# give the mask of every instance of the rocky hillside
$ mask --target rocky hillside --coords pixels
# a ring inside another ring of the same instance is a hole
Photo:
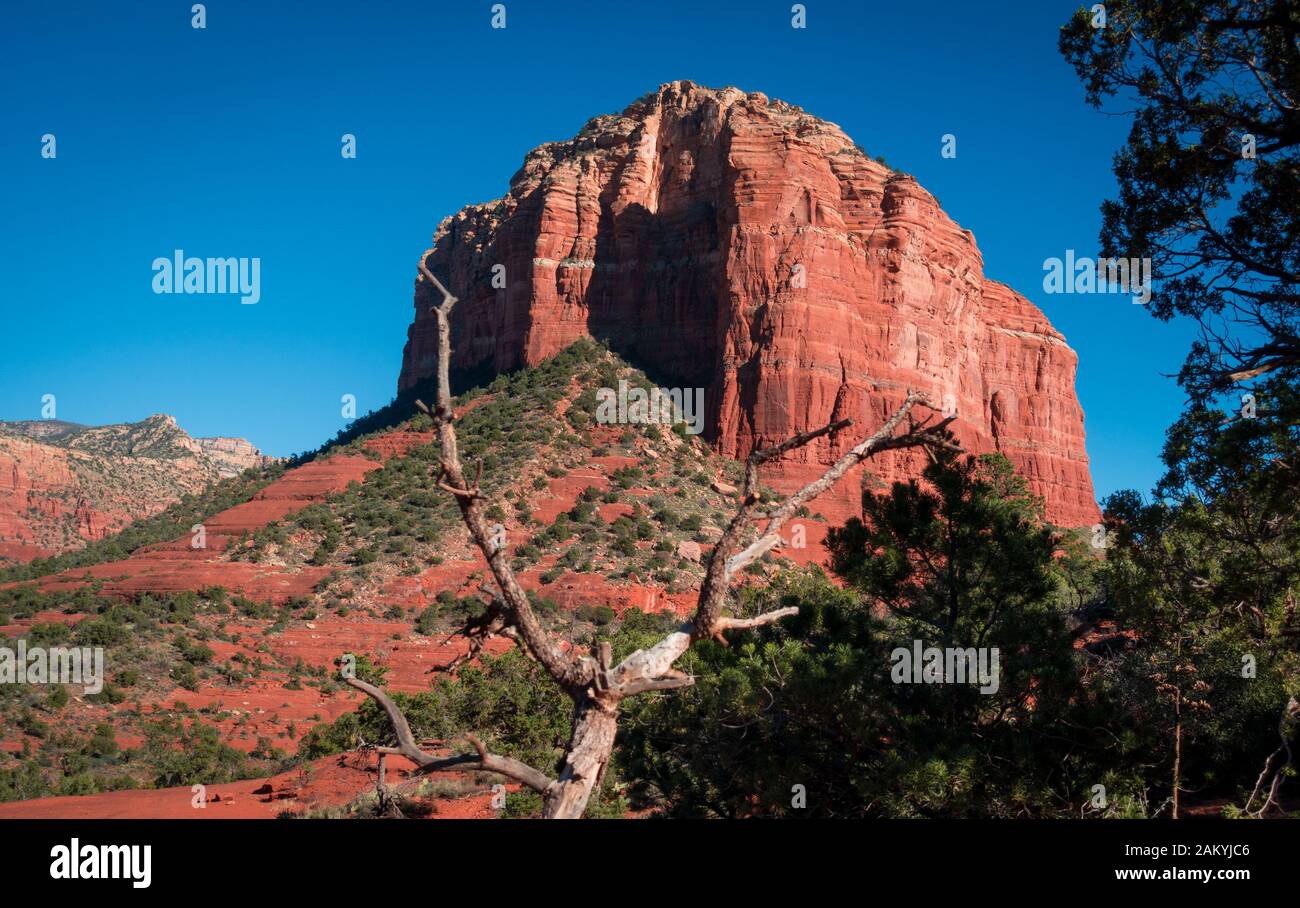
[[[280,811],[299,812],[350,798],[374,782],[362,766],[314,763],[284,775],[283,762],[315,728],[355,710],[360,697],[334,677],[338,658],[349,652],[385,673],[387,688],[409,693],[427,690],[468,655],[468,641],[454,632],[481,611],[486,566],[431,469],[438,455],[429,420],[395,403],[302,464],[266,468],[222,482],[166,512],[73,555],[0,572],[0,642],[96,642],[106,647],[107,686],[96,695],[69,688],[67,697],[32,685],[0,685],[0,803],[0,816],[192,816],[188,783],[201,779],[219,784],[220,816],[273,816]],[[672,623],[692,608],[706,556],[735,507],[740,467],[699,440],[657,425],[602,425],[593,389],[619,385],[649,386],[644,375],[587,339],[533,368],[501,377],[457,400],[461,449],[466,460],[484,463],[483,486],[521,579],[545,624],[574,643],[640,615]],[[792,522],[808,544],[765,557],[745,574],[760,578],[794,562],[823,561],[827,520],[811,511]],[[439,812],[491,816],[487,784],[440,788]],[[122,536],[141,541],[128,556],[95,557]],[[490,640],[486,652],[498,655],[512,645],[505,637]],[[193,547],[192,523],[206,527],[205,547]],[[245,786],[245,776],[268,777]]]
[[[237,475],[247,468],[266,464],[269,460],[243,438],[192,438],[169,416],[159,414],[136,423],[92,427],[59,421],[0,422],[0,560],[25,561],[79,548],[89,541],[102,539],[135,520],[159,512],[185,495],[197,493],[217,480]]]
[[[615,115],[595,117],[575,138],[530,151],[504,199],[466,208],[440,223],[426,261],[462,300],[453,314],[454,371],[463,385],[545,359],[584,335],[599,338],[664,386],[705,389],[704,436],[717,452],[732,457],[844,416],[875,424],[895,408],[910,389],[925,391],[957,410],[956,434],[970,450],[1006,453],[1046,502],[1048,518],[1061,525],[1087,525],[1099,518],[1085,448],[1083,414],[1073,389],[1077,355],[1036,307],[1013,290],[986,277],[974,235],[953,222],[914,179],[872,159],[835,125],[760,94],[673,81]],[[398,389],[412,389],[434,372],[436,349],[429,288],[417,281],[413,318]],[[834,441],[823,439],[768,476],[779,489],[801,484],[838,455]],[[822,503],[829,513],[848,514],[857,508],[859,477],[849,476]],[[889,480],[917,472],[916,453],[902,453],[882,462],[881,478]]]

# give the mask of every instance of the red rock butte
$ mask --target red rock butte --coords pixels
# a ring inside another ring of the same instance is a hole
[[[1085,448],[1084,418],[1073,387],[1078,357],[1038,308],[1008,287],[985,278],[975,236],[952,221],[916,180],[872,160],[838,127],[788,104],[733,88],[716,90],[681,81],[666,84],[618,114],[595,117],[571,140],[544,144],[529,153],[504,199],[465,208],[440,223],[425,261],[461,300],[453,314],[453,372],[462,383],[537,363],[586,335],[599,339],[667,387],[705,388],[705,439],[732,458],[842,417],[854,418],[853,428],[803,449],[765,475],[780,490],[805,482],[889,415],[913,389],[956,408],[955,433],[968,450],[1004,452],[1045,502],[1048,519],[1062,526],[1088,525],[1099,519]],[[417,278],[414,321],[408,333],[398,390],[411,388],[435,372],[437,352],[432,288]],[[823,514],[840,518],[859,510],[860,477],[849,477],[817,504]],[[885,482],[919,473],[924,454],[894,451],[868,465]]]

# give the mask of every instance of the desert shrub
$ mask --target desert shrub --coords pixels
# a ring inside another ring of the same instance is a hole
[[[10,768],[0,767],[0,802],[32,799],[46,796],[51,793],[50,785],[36,760],[26,760]]]
[[[243,754],[221,741],[219,730],[196,720],[188,723],[177,717],[169,717],[144,726],[143,756],[154,773],[154,784],[158,787],[186,786],[196,784],[210,785],[257,777],[259,770],[248,765]]]

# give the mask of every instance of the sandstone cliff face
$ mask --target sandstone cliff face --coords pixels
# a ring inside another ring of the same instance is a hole
[[[156,415],[137,423],[97,427],[54,421],[0,423],[0,559],[25,561],[81,547],[85,542],[106,537],[134,520],[158,512],[188,493],[198,492],[210,483],[268,460],[243,439],[193,439],[170,416]]]
[[[218,437],[192,439],[201,451],[215,467],[219,477],[226,478],[237,476],[250,467],[265,465],[269,459],[250,443],[240,438]]]
[[[1046,501],[1049,519],[1063,525],[1085,525],[1099,519],[1084,444],[1083,415],[1072,387],[1078,358],[1033,303],[986,277],[973,234],[954,223],[916,181],[871,160],[836,126],[760,94],[674,82],[617,114],[595,118],[571,141],[546,144],[529,153],[504,199],[467,208],[441,222],[426,261],[461,299],[453,315],[453,369],[462,381],[537,363],[585,334],[599,338],[667,386],[706,388],[706,438],[721,452],[735,457],[840,417],[855,418],[853,430],[808,448],[767,476],[784,489],[810,477],[895,409],[911,388],[956,405],[958,438],[973,451],[1002,450]],[[436,345],[430,288],[417,280],[414,321],[409,331],[398,389],[411,387],[435,371]],[[860,477],[845,480],[818,509],[836,519],[857,511]],[[919,471],[917,455],[905,452],[870,464],[877,479],[886,482]]]

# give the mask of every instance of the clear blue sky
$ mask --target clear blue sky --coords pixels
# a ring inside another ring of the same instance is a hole
[[[1078,3],[1049,1],[887,3],[808,1],[808,29],[790,28],[790,2],[587,2],[507,0],[507,29],[489,28],[491,2],[294,2],[213,0],[205,31],[190,28],[190,2],[28,2],[0,6],[0,420],[37,418],[42,394],[54,393],[63,419],[98,424],[169,412],[193,435],[242,435],[273,455],[311,449],[341,428],[340,395],[356,394],[360,413],[386,403],[394,393],[418,260],[440,218],[464,205],[501,197],[527,149],[571,136],[593,115],[617,111],[663,82],[680,78],[765,92],[839,124],[863,147],[916,176],[979,241],[988,276],[1007,282],[1040,305],[1081,356],[1078,391],[1087,415],[1088,445],[1099,496],[1124,487],[1148,489],[1158,474],[1162,434],[1182,405],[1172,379],[1191,339],[1188,327],[1164,325],[1122,296],[1048,296],[1041,291],[1044,258],[1096,250],[1099,202],[1114,189],[1109,162],[1128,125],[1084,107],[1081,86],[1056,52],[1056,32]],[[177,248],[199,255],[260,256],[262,302],[245,307],[229,296],[159,296],[151,292],[151,261]],[[357,160],[338,154],[343,132],[358,136]],[[940,136],[957,135],[958,158],[940,158]],[[41,159],[40,136],[57,135],[57,159]]]

